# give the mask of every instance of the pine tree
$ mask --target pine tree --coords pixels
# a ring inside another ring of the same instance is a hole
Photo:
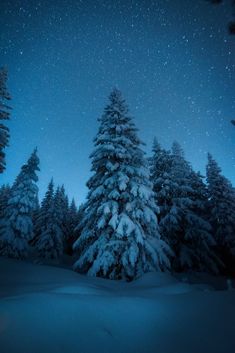
[[[185,160],[183,151],[180,145],[174,141],[172,148],[172,152],[171,156],[159,146],[155,145],[153,152],[151,170],[152,180],[157,201],[160,208],[160,231],[165,241],[170,245],[173,250],[175,255],[172,259],[172,266],[175,271],[183,271],[192,270],[214,272],[218,272],[218,265],[219,261],[215,255],[213,249],[215,243],[210,233],[211,229],[210,225],[203,214],[206,203],[202,181],[198,174],[193,171],[189,163]]]
[[[218,258],[215,252],[216,246],[216,242],[213,236],[212,231],[212,227],[209,221],[208,216],[208,196],[207,189],[203,181],[203,176],[199,173],[192,171],[191,176],[190,185],[193,191],[189,196],[192,201],[192,205],[189,209],[188,215],[186,219],[186,233],[185,237],[191,240],[191,244],[195,247],[194,253],[192,258],[194,259],[194,269],[205,272],[210,272],[216,274],[221,270],[224,266],[223,262]]]
[[[207,177],[209,200],[209,215],[210,222],[213,228],[213,233],[217,242],[219,250],[222,254],[223,261],[224,260],[228,266],[228,263],[226,257],[230,255],[235,256],[235,192],[230,181],[221,174],[221,170],[217,163],[209,153],[208,155],[207,173]]]
[[[190,200],[186,197],[192,190],[189,186],[189,180],[191,172],[191,169],[189,165],[185,160],[183,151],[181,147],[178,143],[174,142],[172,148],[172,154],[170,155],[166,151],[157,149],[155,148],[153,159],[155,163],[152,167],[152,181],[154,186],[155,196],[159,205],[162,215],[160,213],[160,231],[164,238],[172,248],[177,256],[179,255],[177,249],[181,245],[180,236],[183,232],[183,216],[185,211],[189,206]],[[158,158],[159,151],[162,155],[162,158]],[[157,198],[159,194],[161,197]],[[166,167],[166,173],[164,170]],[[174,268],[176,267],[174,263]]]
[[[155,216],[156,206],[154,200],[146,161],[141,146],[141,142],[137,136],[137,130],[132,119],[129,115],[127,106],[119,91],[115,89],[109,97],[110,101],[106,108],[100,120],[100,127],[95,140],[95,151],[91,154],[93,175],[87,183],[89,191],[85,209],[81,224],[82,228],[81,235],[75,243],[74,248],[79,257],[74,266],[75,271],[88,273],[88,275],[117,279],[123,278],[130,280],[148,271],[165,269],[169,264],[167,253],[169,249],[165,243],[160,239],[156,215]]]
[[[33,231],[34,235],[33,239],[30,242],[30,244],[34,245],[36,238],[36,234],[35,229],[37,220],[39,216],[41,208],[38,195],[37,196],[35,206],[35,208],[32,215],[33,226],[34,232]]]
[[[49,184],[45,195],[42,201],[41,206],[38,212],[35,216],[34,225],[34,235],[33,244],[34,246],[37,242],[40,235],[44,229],[45,225],[47,222],[49,216],[48,211],[50,207],[54,194],[54,184],[53,179],[51,179]]]
[[[77,217],[76,224],[74,230],[73,239],[71,239],[72,244],[72,246],[75,242],[80,236],[83,230],[83,219],[85,215],[85,214],[88,204],[89,203],[85,202],[81,204],[80,205],[77,211]],[[73,249],[72,251],[74,252]]]
[[[159,222],[163,219],[168,211],[172,201],[172,186],[171,175],[172,157],[170,151],[163,149],[155,137],[154,139],[152,151],[152,156],[149,160],[150,174],[150,178],[153,185],[153,190],[155,194],[155,201],[159,208],[158,218]]]
[[[61,185],[63,186],[57,188],[55,195],[55,199],[54,199],[57,216],[57,222],[61,229],[63,234],[63,237],[64,243],[68,237],[70,233],[68,216],[69,210],[69,202],[67,194],[66,196],[64,185]]]
[[[35,245],[36,248],[40,257],[45,258],[53,258],[57,259],[62,255],[63,251],[63,234],[60,226],[58,220],[58,211],[56,208],[55,196],[54,191],[54,184],[52,179],[48,186],[46,194],[42,202],[41,209],[39,216],[36,223],[36,229],[37,237]]]
[[[6,210],[4,218],[0,221],[0,253],[10,257],[23,258],[28,255],[29,247],[28,242],[33,238],[33,224],[32,219],[33,211],[35,210],[38,190],[36,183],[38,179],[36,172],[39,171],[39,160],[36,149],[35,149],[28,161],[22,168],[12,187]]]
[[[86,209],[88,205],[87,206],[87,202],[85,202],[81,204],[80,205],[77,211],[77,221],[75,229],[75,233],[76,231],[79,235],[81,233],[83,226],[82,227],[82,222]]]
[[[76,227],[78,223],[78,211],[74,198],[73,198],[69,207],[69,216],[70,228],[72,232],[73,232]]]
[[[76,230],[75,229],[77,226],[79,222],[79,216],[78,212],[74,198],[73,198],[70,205],[69,205],[67,221],[67,227],[68,231],[67,236],[65,242],[65,253],[69,254],[67,255],[72,255],[73,251],[72,247],[74,242],[75,242],[77,234],[78,234]]]
[[[10,100],[10,96],[8,92],[6,87],[7,77],[7,70],[4,68],[0,68],[0,121],[3,120],[8,120],[10,116],[9,109],[11,108],[5,103]],[[9,141],[9,128],[3,124],[1,122],[0,125],[0,173],[3,173],[6,164],[5,159],[5,153],[4,151]]]
[[[0,220],[4,218],[6,209],[7,208],[7,204],[10,196],[10,191],[11,189],[9,185],[5,185],[5,184],[0,187]]]

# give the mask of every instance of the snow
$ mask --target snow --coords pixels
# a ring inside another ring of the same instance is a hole
[[[149,273],[137,280],[130,283],[83,276],[67,269],[33,264],[13,259],[0,258],[0,353],[96,353],[197,353],[201,352],[212,353],[229,353],[234,351],[235,309],[235,291],[231,286],[235,284],[230,281],[230,290],[215,290],[210,286],[198,284],[194,285],[180,281],[166,273]]]

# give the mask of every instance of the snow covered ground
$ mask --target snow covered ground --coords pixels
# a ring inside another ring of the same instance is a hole
[[[0,353],[130,353],[231,353],[235,351],[235,290],[215,290],[205,285],[192,285],[181,282],[167,274],[157,273],[151,273],[132,283],[119,282],[86,277],[77,274],[70,270],[51,266],[35,265],[20,261],[0,258]]]

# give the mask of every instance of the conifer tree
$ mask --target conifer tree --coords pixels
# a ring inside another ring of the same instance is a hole
[[[158,218],[159,222],[163,219],[168,211],[172,201],[171,169],[172,161],[172,157],[170,152],[161,147],[160,143],[159,143],[155,137],[154,139],[152,151],[152,156],[149,160],[150,174],[150,178],[153,185],[153,190],[155,194],[155,201],[159,208]]]
[[[203,177],[198,171],[197,173],[192,170],[190,184],[192,191],[189,196],[192,201],[188,216],[186,219],[187,223],[186,224],[186,238],[191,239],[193,246],[195,246],[194,256],[193,256],[195,264],[194,265],[194,269],[205,272],[210,272],[216,274],[224,268],[224,264],[219,258],[216,253],[216,242],[213,236],[212,227],[208,218],[208,194],[206,186],[203,181]]]
[[[1,122],[3,120],[8,120],[10,116],[9,112],[10,108],[6,103],[10,100],[10,96],[7,90],[6,84],[7,82],[7,70],[4,68],[0,68],[0,169],[0,173],[3,173],[6,164],[5,159],[5,153],[4,151],[9,141],[9,128],[2,123]]]
[[[65,242],[65,253],[72,255],[73,251],[72,248],[73,244],[75,241],[78,234],[76,230],[75,229],[77,226],[79,222],[79,216],[78,212],[74,198],[73,198],[69,206],[68,212],[67,223],[67,230],[68,228],[67,236]]]
[[[5,185],[5,184],[0,187],[0,220],[4,218],[5,213],[7,206],[8,201],[10,196],[10,191],[11,189],[9,185]]]
[[[89,189],[86,205],[80,226],[82,230],[80,236],[74,245],[74,249],[78,254],[78,259],[74,266],[75,271],[88,273],[88,275],[117,279],[123,278],[130,280],[148,271],[165,269],[169,264],[167,254],[169,250],[166,244],[159,236],[157,220],[155,213],[156,209],[146,161],[141,146],[141,142],[137,135],[137,130],[132,119],[129,115],[128,108],[119,91],[115,88],[109,97],[109,101],[100,120],[100,127],[95,140],[95,151],[91,154],[92,162],[92,170],[93,174],[87,184]]]
[[[0,223],[0,253],[10,257],[23,258],[28,255],[29,247],[28,243],[33,237],[33,224],[32,219],[33,211],[35,210],[38,190],[36,183],[38,179],[36,172],[39,171],[39,160],[36,149],[35,149],[28,161],[21,169],[20,173],[17,177],[12,187],[5,214]]]
[[[53,177],[49,182],[46,193],[43,199],[42,200],[41,206],[36,215],[35,214],[34,229],[34,234],[33,245],[37,242],[40,235],[44,229],[46,223],[49,216],[48,211],[50,207],[54,194],[54,186]]]
[[[218,267],[219,261],[214,253],[213,248],[215,243],[211,234],[211,229],[210,225],[203,214],[206,199],[204,194],[205,190],[202,185],[202,181],[198,174],[193,171],[189,163],[185,160],[183,151],[180,145],[174,141],[172,148],[172,152],[171,156],[159,146],[154,146],[151,169],[152,180],[157,201],[160,208],[160,231],[165,241],[170,245],[174,252],[172,260],[172,266],[175,271],[183,271],[192,270],[212,272],[218,272]]]
[[[61,229],[63,234],[63,237],[64,243],[68,237],[70,232],[69,225],[68,215],[69,211],[69,202],[67,194],[66,196],[64,185],[61,185],[63,186],[57,188],[54,199],[56,212],[57,214],[57,222]]]
[[[211,155],[212,154],[208,154],[207,174],[207,178],[209,199],[209,219],[211,224],[213,228],[213,233],[217,242],[219,251],[222,252],[223,261],[227,262],[225,258],[229,255],[235,256],[235,192],[233,187],[229,180],[221,174],[221,169]]]
[[[54,184],[52,179],[48,185],[48,189],[44,198],[42,202],[40,213],[36,224],[37,238],[35,246],[37,250],[40,257],[45,258],[53,258],[57,259],[62,255],[63,251],[63,234],[59,223],[58,216],[58,211],[56,208],[56,203],[54,191]]]
[[[30,242],[30,244],[34,245],[33,244],[35,243],[36,235],[36,223],[40,213],[40,206],[41,208],[40,204],[38,195],[37,195],[35,208],[32,215],[33,225],[34,230],[33,234],[34,232],[34,236],[33,238]]]
[[[182,227],[183,225],[182,218],[185,210],[188,206],[189,200],[185,196],[193,189],[189,188],[189,179],[191,171],[190,166],[185,162],[183,151],[181,147],[178,143],[174,142],[171,155],[155,143],[152,160],[151,173],[151,177],[156,198],[161,211],[160,214],[160,231],[164,238],[171,246],[174,249],[179,239],[179,234],[183,231]]]
[[[87,202],[83,202],[85,203],[80,204],[79,208],[77,210],[76,222],[74,230],[72,237],[69,241],[70,244],[72,244],[72,247],[75,242],[80,236],[83,230],[83,217],[85,216],[85,212],[87,207]],[[72,249],[72,253],[74,252],[73,247]]]
[[[77,225],[78,223],[78,211],[74,198],[73,198],[69,207],[69,215],[70,229],[73,231]]]

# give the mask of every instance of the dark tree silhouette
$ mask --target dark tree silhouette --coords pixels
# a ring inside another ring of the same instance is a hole
[[[235,0],[231,0],[232,9],[233,13],[233,21],[232,19],[228,25],[228,30],[231,35],[235,35]],[[225,1],[223,0],[206,0],[209,2],[214,5],[219,5],[223,3]]]
[[[5,149],[8,145],[9,139],[9,128],[4,124],[1,122],[4,121],[9,120],[10,116],[10,112],[9,112],[11,108],[7,105],[7,102],[11,99],[7,89],[7,78],[8,76],[7,69],[1,66],[0,71],[0,174],[1,172],[2,174],[5,169],[6,164],[5,159]]]

